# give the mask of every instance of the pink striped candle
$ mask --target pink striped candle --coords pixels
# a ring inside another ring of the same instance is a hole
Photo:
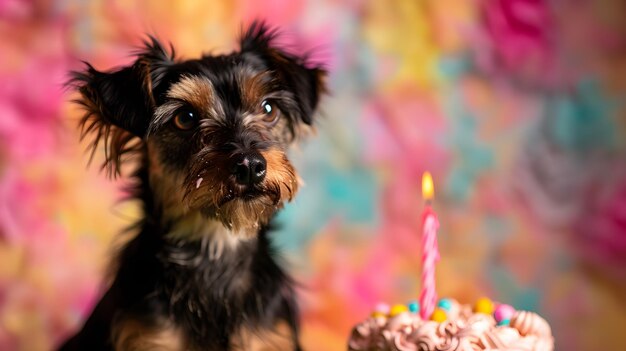
[[[420,304],[420,312],[422,319],[429,319],[435,308],[437,301],[437,297],[435,279],[435,266],[440,258],[437,240],[437,232],[439,225],[436,214],[432,208],[431,204],[434,197],[434,185],[430,173],[425,172],[422,178],[422,193],[426,204],[422,216],[423,229],[422,236],[422,266]]]

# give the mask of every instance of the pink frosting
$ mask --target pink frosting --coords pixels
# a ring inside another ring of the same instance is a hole
[[[437,345],[441,344],[442,340],[438,333],[438,327],[439,323],[432,321],[427,321],[423,324],[412,333],[409,338],[413,343],[417,345],[419,350],[434,350]]]
[[[416,323],[421,325],[422,320],[418,315],[411,313],[407,312],[403,312],[396,316],[390,318],[387,324],[386,329],[393,332],[402,331],[409,333],[413,328]]]
[[[535,335],[540,337],[544,337],[551,336],[551,329],[548,323],[541,317],[535,313],[526,311],[517,311],[513,316],[510,322],[511,327],[516,328],[521,335]]]
[[[354,328],[349,344],[349,350],[375,350],[424,351],[435,350],[439,351],[450,350],[464,351],[487,350],[552,351],[555,346],[549,325],[545,320],[533,312],[517,311],[511,319],[510,326],[497,326],[493,316],[479,313],[472,313],[470,305],[462,305],[452,299],[452,305],[449,311],[447,320],[440,323],[433,321],[423,321],[418,314],[405,312],[391,318],[370,318]]]
[[[354,328],[348,345],[350,350],[378,350],[376,349],[384,350],[385,342],[382,332],[387,323],[386,317],[371,317],[358,325]]]
[[[520,337],[519,332],[515,329],[507,327],[501,327],[499,328],[492,328],[484,332],[479,338],[479,342],[484,349],[504,349],[511,346],[515,344]]]

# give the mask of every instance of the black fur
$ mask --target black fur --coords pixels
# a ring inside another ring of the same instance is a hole
[[[158,149],[167,170],[186,174],[186,182],[193,178],[200,162],[207,162],[206,155],[217,153],[228,155],[247,149],[267,150],[271,147],[285,149],[296,134],[296,124],[310,124],[321,94],[324,90],[322,80],[325,71],[318,67],[307,67],[305,60],[285,52],[271,44],[276,33],[260,23],[254,23],[242,37],[240,52],[219,56],[205,56],[198,60],[177,61],[172,48],[167,50],[154,38],[150,38],[132,66],[109,72],[101,72],[88,65],[85,71],[75,73],[71,84],[82,94],[78,102],[85,107],[86,114],[82,121],[83,135],[95,133],[94,150],[99,143],[104,143],[106,154],[105,166],[113,176],[119,175],[124,161],[134,155],[138,166],[133,175],[132,197],[141,200],[144,217],[130,229],[138,234],[122,248],[113,264],[113,282],[80,331],[62,346],[60,350],[112,350],[111,338],[116,322],[129,317],[150,326],[165,318],[182,330],[192,349],[227,350],[233,333],[244,326],[259,330],[272,328],[278,320],[286,321],[293,330],[297,350],[298,315],[292,281],[276,262],[276,255],[268,238],[269,224],[261,225],[255,237],[239,244],[233,251],[227,251],[217,260],[209,260],[209,239],[191,240],[172,238],[167,235],[180,217],[165,217],[165,208],[155,195],[150,179],[151,164],[148,155],[148,139],[157,141]],[[201,128],[191,134],[172,131],[170,118],[155,122],[154,114],[157,108],[168,101],[167,92],[172,85],[189,75],[205,77],[211,81],[222,101],[226,122],[202,128],[212,128],[210,133]],[[283,112],[290,138],[277,136],[263,130],[248,130],[241,125],[240,116],[244,112],[236,75],[241,70],[269,73],[267,87]]]

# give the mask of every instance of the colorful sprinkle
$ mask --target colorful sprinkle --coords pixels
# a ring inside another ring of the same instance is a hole
[[[410,301],[408,304],[408,308],[410,312],[415,313],[419,313],[420,309],[420,307],[419,302],[415,301]]]
[[[402,304],[397,304],[393,306],[390,311],[389,314],[390,317],[393,317],[400,314],[404,312],[407,312],[408,310],[407,306],[406,306]]]
[[[430,318],[433,321],[441,323],[447,319],[447,316],[445,310],[438,308],[436,309],[435,309]]]
[[[378,312],[374,311],[376,312],[372,312],[371,315],[372,318],[378,318],[385,317],[386,319],[387,314],[381,313],[382,312]]]
[[[378,303],[375,308],[375,313],[380,313],[384,315],[385,315],[389,314],[390,310],[390,306],[388,304],[384,303]]]
[[[496,324],[499,326],[509,326],[510,322],[510,319],[505,319],[500,321]]]
[[[479,299],[478,299],[474,306],[474,312],[479,313],[481,313],[489,315],[493,313],[494,311],[494,304],[489,298],[483,297]]]
[[[448,312],[451,310],[452,306],[452,302],[450,299],[446,298],[441,298],[436,306]]]
[[[505,304],[502,304],[498,305],[494,312],[494,317],[495,319],[498,323],[510,320],[513,316],[515,312],[515,310],[512,306]]]

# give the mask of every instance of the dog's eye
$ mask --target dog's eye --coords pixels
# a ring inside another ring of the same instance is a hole
[[[197,116],[193,111],[184,109],[179,111],[176,115],[173,121],[175,126],[179,129],[186,131],[191,129],[197,125],[198,121]]]
[[[261,111],[263,115],[263,121],[269,124],[273,124],[276,123],[280,114],[280,111],[276,105],[271,102],[267,100],[264,100],[261,104]]]

